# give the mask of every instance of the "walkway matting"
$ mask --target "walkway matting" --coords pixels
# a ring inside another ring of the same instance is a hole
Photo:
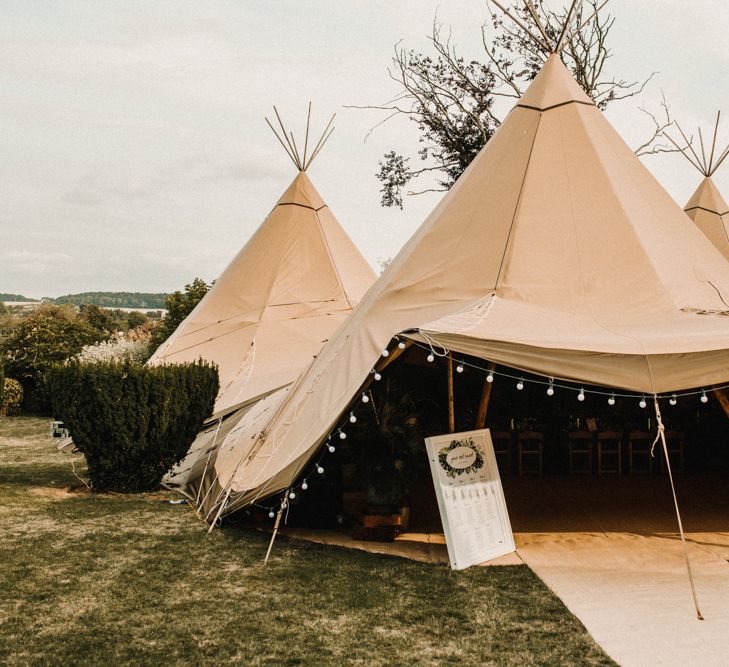
[[[688,547],[699,601],[705,620],[699,621],[695,615],[680,539],[676,534],[588,533],[569,533],[517,534],[517,548],[522,559],[555,593],[584,625],[597,642],[617,663],[626,667],[654,665],[729,665],[729,561],[729,532],[688,534]]]
[[[340,530],[331,530],[296,528],[283,528],[280,533],[290,538],[304,540],[316,543],[361,550],[371,553],[401,557],[420,562],[435,564],[449,564],[445,536],[441,533],[405,533],[399,536],[392,542],[380,542],[357,540],[353,538],[347,533]],[[481,564],[485,566],[514,565],[523,565],[523,562],[516,553],[511,553]]]

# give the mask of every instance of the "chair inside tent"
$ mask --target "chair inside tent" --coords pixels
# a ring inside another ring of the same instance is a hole
[[[166,484],[192,497],[198,497],[200,478],[214,461],[216,445],[255,402],[291,383],[319,352],[321,348],[346,319],[374,280],[374,273],[323,200],[307,175],[307,170],[333,129],[330,122],[321,138],[308,157],[306,144],[302,155],[295,151],[282,126],[283,140],[278,136],[298,170],[298,174],[265,220],[216,281],[206,295],[166,342],[151,357],[149,364],[189,362],[202,358],[218,365],[220,385],[213,416],[191,448],[187,456],[166,478]]]

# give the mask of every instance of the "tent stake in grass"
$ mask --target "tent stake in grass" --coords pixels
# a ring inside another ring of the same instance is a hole
[[[288,490],[284,495],[284,496],[277,514],[272,535],[264,560],[264,566],[266,566],[268,562],[272,549],[280,524],[281,519],[284,511],[288,504],[287,498]]]

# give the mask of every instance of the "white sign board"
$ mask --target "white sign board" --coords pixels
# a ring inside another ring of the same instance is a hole
[[[450,561],[452,569],[463,569],[514,551],[515,546],[489,429],[436,436],[425,439]]]

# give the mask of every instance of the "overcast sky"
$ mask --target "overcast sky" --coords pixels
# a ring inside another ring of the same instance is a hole
[[[484,0],[239,0],[0,1],[0,290],[36,297],[97,290],[172,291],[198,276],[213,280],[269,212],[296,172],[263,120],[275,103],[295,131],[303,130],[307,101],[312,100],[317,129],[336,111],[336,131],[309,173],[325,200],[371,264],[395,254],[442,196],[436,194],[408,200],[404,211],[381,208],[376,161],[390,148],[415,151],[418,133],[405,121],[391,121],[363,142],[368,130],[381,116],[343,106],[384,102],[396,91],[386,72],[395,42],[423,49],[436,12],[442,24],[453,26],[453,40],[466,57],[480,57],[480,27],[487,15]],[[717,108],[724,107],[727,117],[721,137],[729,142],[729,12],[727,0],[612,0],[609,6],[617,19],[612,35],[613,58],[609,71],[638,80],[655,70],[660,72],[641,98],[614,105],[607,115],[631,146],[649,132],[649,122],[635,107],[643,101],[655,109],[663,88],[676,118],[688,127],[712,125]],[[679,154],[649,158],[644,162],[682,206],[701,178]],[[728,166],[714,178],[729,199]]]

